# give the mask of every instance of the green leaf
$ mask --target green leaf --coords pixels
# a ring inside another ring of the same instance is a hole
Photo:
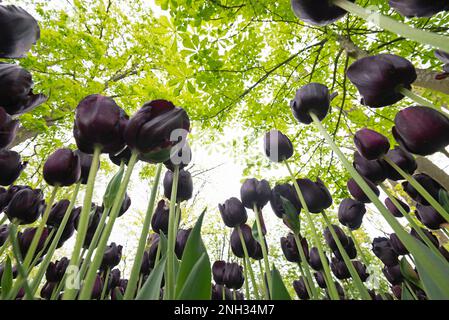
[[[299,234],[300,230],[300,222],[297,211],[290,201],[288,199],[281,196],[282,205],[285,213],[282,218],[284,222],[295,234]]]
[[[119,301],[123,300],[123,295],[119,288],[117,287],[115,288],[114,288],[116,300],[120,300]]]
[[[443,207],[445,210],[449,212],[449,194],[446,190],[442,189],[440,189],[439,192],[439,202]]]
[[[403,277],[408,281],[413,284],[422,289],[424,289],[418,275],[413,268],[408,262],[404,256],[400,261],[400,270]]]
[[[273,264],[272,272],[271,270],[272,279],[271,294],[271,299],[274,300],[291,300],[291,298],[279,272]]]
[[[252,234],[254,239],[260,244],[259,238],[259,234],[256,221],[255,221],[252,226]]]
[[[206,252],[204,252],[199,259],[195,264],[188,276],[182,289],[177,296],[177,299],[182,300],[210,300],[211,296],[211,275],[210,277],[211,268],[209,258]]]
[[[125,166],[122,166],[118,172],[114,175],[108,184],[105,193],[103,197],[103,201],[105,208],[112,208],[113,204],[118,192],[123,177],[124,171]]]
[[[415,300],[413,296],[410,292],[404,282],[402,285],[401,300]]]
[[[142,287],[137,296],[136,300],[158,300],[160,296],[160,292],[161,284],[163,278],[166,262],[166,257],[164,256],[154,268],[150,274],[148,278]]]
[[[8,255],[5,265],[1,281],[2,293],[2,298],[5,298],[7,294],[8,294],[12,287],[13,279],[13,274],[11,261]]]

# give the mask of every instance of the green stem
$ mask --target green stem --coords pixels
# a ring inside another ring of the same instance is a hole
[[[248,268],[249,274],[250,272],[251,281],[253,285],[254,291],[255,296],[257,300],[260,300],[260,297],[258,288],[251,265],[251,264],[248,252],[240,226],[238,226],[237,229],[240,239],[244,253],[244,257],[245,269]],[[249,296],[246,298],[249,299]]]
[[[263,296],[265,296],[268,301],[269,298],[269,293],[267,292],[267,288],[266,284],[265,277],[264,278],[265,273],[261,260],[258,260],[260,276],[260,279],[262,279],[262,286]]]
[[[127,286],[124,296],[124,300],[132,299],[134,294],[136,290],[137,281],[140,274],[140,270],[145,249],[146,241],[149,230],[154,209],[154,206],[159,184],[162,167],[162,164],[159,164],[157,168],[156,175],[153,182],[151,193],[145,217],[140,236],[138,246],[129,280]]]
[[[353,232],[350,228],[347,228],[348,231],[356,247],[357,251],[358,251],[363,262],[368,268],[369,264],[369,263],[365,255],[362,250],[360,245]]]
[[[5,214],[1,219],[0,221],[0,225],[3,225],[8,218]]]
[[[412,100],[421,106],[425,106],[434,109],[438,111],[442,110],[436,106],[431,102],[423,97],[415,93],[408,89],[401,86],[396,90],[400,93],[406,97]]]
[[[307,281],[305,281],[306,287],[306,288],[311,299],[316,299],[318,298],[318,294],[315,287],[313,279],[306,257],[303,247],[298,234],[294,234],[295,241],[298,248],[298,251],[300,255],[301,260],[299,263],[300,270],[303,276]]]
[[[411,287],[407,280],[403,280],[405,281],[403,282],[409,291],[412,296],[414,300],[418,300],[418,299],[414,291]]]
[[[329,295],[331,299],[336,300],[340,300],[340,298],[331,274],[328,262],[316,229],[307,204],[297,182],[288,162],[284,160],[284,162],[291,177],[292,181],[301,203],[309,226],[311,229],[314,242],[315,246],[317,247],[320,258],[322,264],[325,277],[325,281],[329,290]]]
[[[246,299],[250,299],[250,295],[249,284],[248,272],[247,265],[245,257],[241,260],[243,260],[244,273],[244,277],[245,291]]]
[[[103,283],[103,287],[101,295],[101,300],[104,300],[104,296],[105,297],[108,285],[109,278],[110,274],[110,268],[108,267],[106,271],[104,285]]]
[[[136,163],[137,163],[138,153],[134,151],[133,152],[129,161],[127,170],[119,189],[112,208],[108,221],[104,230],[102,233],[94,258],[88,269],[84,284],[81,289],[79,299],[82,300],[86,300],[90,299],[91,294],[94,283],[95,283],[96,273],[101,264],[106,246],[115,222],[123,202],[124,196],[130,180],[132,172]]]
[[[379,28],[387,30],[393,33],[425,45],[429,45],[437,49],[449,52],[449,42],[447,37],[441,35],[415,28],[403,23],[399,22],[394,19],[381,14],[359,6],[347,0],[333,0],[333,4],[361,18],[377,25]]]
[[[265,270],[265,272],[267,280],[268,291],[269,295],[266,297],[270,297],[272,296],[271,292],[272,282],[271,271],[268,258],[268,252],[265,241],[264,240],[265,238],[263,234],[262,227],[259,214],[261,214],[256,204],[255,205],[254,203],[253,208],[255,214],[256,222],[259,238],[259,242],[261,246],[262,251]]]

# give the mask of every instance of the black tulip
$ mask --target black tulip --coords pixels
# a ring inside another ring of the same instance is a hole
[[[380,158],[388,152],[390,148],[390,144],[388,138],[381,134],[371,129],[364,128],[357,131],[354,137],[354,142],[356,147],[358,151],[365,159],[370,160],[375,160]]]
[[[354,155],[353,167],[357,170],[358,173],[367,179],[376,184],[383,182],[386,178],[385,171],[382,165],[382,162],[378,160],[368,160],[363,157],[359,152],[355,152]]]
[[[192,178],[190,172],[183,170],[179,170],[179,178],[177,188],[177,194],[176,199],[179,203],[179,201],[185,201],[189,200],[192,196],[193,192],[193,183]],[[172,171],[168,170],[165,175],[163,180],[164,194],[169,200],[171,196],[172,187],[173,183],[173,177],[174,173]]]
[[[150,266],[150,268],[152,268],[156,265],[155,264],[157,257],[157,253],[160,241],[160,237],[159,234],[155,233],[153,234],[151,234],[148,241],[149,245],[148,254],[148,258]]]
[[[432,233],[426,229],[422,228],[421,229],[421,230],[428,239],[433,243],[435,247],[439,247],[439,241],[437,237]],[[424,239],[422,239],[422,238],[415,229],[410,230],[410,234],[418,240],[424,243],[425,245]]]
[[[368,279],[369,275],[367,272],[367,269],[365,265],[359,261],[352,261],[354,267],[362,282],[364,282]]]
[[[354,200],[350,198],[345,198],[340,204],[338,212],[338,218],[340,223],[353,230],[360,228],[366,211],[365,205],[361,202]]]
[[[409,252],[397,235],[395,233],[391,233],[393,234],[390,234],[390,240],[389,238],[390,244],[391,246],[398,256],[399,255],[407,255]]]
[[[103,258],[100,269],[103,270],[111,269],[119,264],[122,256],[122,248],[124,248],[120,245],[117,246],[116,243],[112,242],[109,246],[107,246],[105,251],[104,252]]]
[[[3,212],[4,209],[8,204],[10,200],[10,198],[8,194],[8,190],[2,187],[0,187],[0,212]]]
[[[82,184],[87,184],[88,179],[93,159],[93,155],[85,153],[79,150],[75,150],[75,154],[79,157],[80,161],[81,175],[81,180],[80,180]],[[99,166],[101,164],[98,164],[98,168]]]
[[[225,271],[227,264],[225,261],[215,261],[212,266],[212,272],[213,278],[216,284],[223,285],[224,285],[224,277]]]
[[[326,86],[318,83],[311,83],[304,86],[297,90],[295,97],[290,104],[291,109],[294,116],[300,123],[306,124],[310,124],[313,120],[310,115],[310,113],[314,113],[318,118],[319,120],[323,120],[326,116],[328,112],[330,107],[331,97],[329,90]]]
[[[416,70],[410,61],[402,57],[390,54],[380,54],[375,56],[370,56],[359,59],[348,68],[347,75],[350,80],[358,89],[362,97],[362,104],[375,108],[383,107],[391,105],[399,101],[404,97],[397,89],[399,86],[410,90],[412,84],[417,78]]]
[[[271,192],[270,203],[273,211],[279,218],[283,218],[285,214],[284,206],[281,197],[287,199],[295,209],[296,213],[299,215],[302,207],[301,203],[295,190],[293,186],[287,183],[283,184],[279,184],[274,187]]]
[[[47,221],[47,225],[55,227],[58,227],[61,223],[63,219],[70,204],[70,200],[64,199],[59,201],[54,204],[53,205],[50,211]],[[74,208],[70,214],[69,218],[68,223],[71,221],[75,221],[77,217],[80,213],[81,211],[81,207],[77,207],[79,208]]]
[[[419,204],[417,204],[416,216],[420,222],[426,226],[428,228],[432,230],[437,230],[441,228],[446,222],[446,220],[442,217],[438,211],[431,206],[426,206]]]
[[[311,213],[319,213],[324,210],[330,207],[333,201],[329,191],[321,179],[317,178],[316,183],[309,179],[296,179],[301,192],[307,205],[308,209]]]
[[[351,275],[344,261],[341,260],[335,257],[333,257],[331,261],[330,267],[332,272],[335,276],[337,279],[342,280],[351,278]]]
[[[212,293],[211,300],[221,301],[226,300],[233,300],[233,295],[232,291],[228,288],[222,285],[218,284],[214,284],[212,287]],[[223,294],[224,292],[224,296],[223,298]]]
[[[121,273],[119,269],[116,268],[111,270],[108,280],[108,290],[110,290],[118,286],[119,286],[120,283]]]
[[[178,166],[180,170],[181,169],[185,168],[191,162],[192,158],[192,151],[187,141],[181,146],[177,146],[172,149],[170,155],[169,159],[164,162],[165,167],[169,170],[174,171],[176,166]]]
[[[439,193],[441,189],[445,189],[438,182],[429,176],[423,173],[413,175],[413,177],[431,196],[435,199],[439,199]],[[404,191],[414,200],[420,204],[425,205],[431,205],[412,185],[406,181],[402,183]]]
[[[387,208],[393,216],[399,218],[403,217],[403,215],[396,205],[393,202],[390,198],[386,198],[384,202]],[[410,212],[410,209],[408,205],[400,200],[396,198],[395,199],[404,210],[408,213]]]
[[[18,232],[17,238],[20,251],[22,259],[25,258],[31,245],[33,239],[37,231],[37,228],[27,228],[22,232]],[[45,243],[49,235],[49,228],[44,228],[41,235],[33,257],[33,260],[37,256],[39,252],[41,252],[44,248]]]
[[[304,300],[309,300],[310,298],[310,297],[307,290],[306,281],[304,277],[300,277],[300,279],[298,280],[293,281],[293,287],[299,299]]]
[[[400,285],[395,285],[391,287],[391,290],[394,296],[397,300],[401,300],[402,298],[402,286]]]
[[[129,147],[125,147],[124,149],[117,153],[110,153],[109,156],[110,159],[115,165],[120,166],[122,162],[127,166],[131,157],[132,152],[130,148]]]
[[[9,236],[9,225],[5,224],[4,224],[0,226],[0,246],[3,246],[4,242],[5,243]]]
[[[310,24],[315,25],[322,26],[330,24],[340,19],[346,15],[347,11],[337,6],[326,0],[319,0],[315,1],[307,0],[291,0],[292,9],[297,17],[306,22]],[[350,0],[348,1],[354,2],[354,0]]]
[[[349,239],[342,229],[338,226],[336,225],[332,225],[334,233],[338,236],[337,237],[342,245],[344,247],[348,246],[350,243]],[[328,227],[326,227],[324,231],[324,237],[327,244],[331,249],[333,251],[337,251],[338,249],[337,243]]]
[[[390,266],[397,265],[398,263],[398,256],[391,245],[391,244],[388,238],[380,237],[378,237],[373,239],[372,245],[372,249],[374,253],[386,266]]]
[[[75,183],[80,179],[81,173],[80,160],[79,156],[75,154],[72,150],[66,148],[62,148],[57,150],[52,154],[48,158],[45,163],[43,169],[43,176],[45,180],[49,185],[56,186],[69,186]]]
[[[271,195],[271,189],[269,184],[265,179],[259,180],[253,178],[245,180],[245,181],[242,185],[240,191],[241,199],[243,204],[246,208],[253,209],[255,205],[260,209],[266,205],[270,199]]]
[[[168,234],[169,214],[169,207],[168,203],[164,200],[163,199],[158,202],[158,203],[154,213],[153,214],[151,222],[152,230],[157,233],[160,233],[161,231],[166,235]]]
[[[25,168],[28,162],[21,162],[21,156],[17,152],[3,149],[4,150],[0,150],[0,173],[1,171],[0,179],[0,185],[6,186],[10,185],[18,178],[21,173]]]
[[[240,226],[240,228],[246,248],[249,256],[255,250],[256,246],[256,241],[252,234],[252,229],[248,225],[244,224]],[[230,241],[231,249],[234,255],[240,258],[244,258],[244,251],[238,230],[237,228],[234,228],[231,234]]]
[[[119,285],[112,289],[110,294],[111,298],[111,300],[118,300],[117,294],[117,290],[123,296],[126,290],[128,280],[124,279],[120,279],[119,284]]]
[[[149,275],[151,271],[151,267],[149,257],[149,255],[147,251],[144,251],[142,258],[141,266],[140,270],[140,274],[144,276],[145,276]]]
[[[389,266],[385,266],[382,271],[388,281],[393,285],[399,285],[403,280],[403,276],[400,269],[400,265],[398,264],[394,264],[396,265]]]
[[[397,11],[402,15],[408,17],[430,17],[442,11],[449,11],[449,4],[444,0],[431,0],[433,1],[425,0],[389,0],[390,6]]]
[[[43,299],[50,300],[53,295],[54,291],[57,289],[58,285],[58,283],[56,282],[48,282],[47,280],[43,286],[40,292],[40,295]]]
[[[386,156],[387,157],[400,168],[407,173],[412,175],[417,168],[417,164],[412,154],[399,147],[395,147],[395,148],[389,151]],[[395,181],[404,179],[398,172],[385,161],[381,161],[385,169],[387,178]]]
[[[122,202],[122,204],[119,210],[118,217],[120,217],[125,213],[127,212],[131,205],[131,198],[127,195],[129,194],[125,193],[124,198]]]
[[[357,249],[356,249],[354,241],[353,242],[352,238],[348,238],[348,244],[344,246],[344,249],[346,253],[350,259],[355,259],[357,256]],[[344,260],[343,257],[338,249],[334,251],[333,250],[334,255],[339,259],[343,261]]]
[[[287,237],[281,237],[280,241],[281,245],[281,248],[287,261],[295,263],[297,263],[301,262],[301,257],[299,251],[299,249],[296,243],[294,235],[292,233],[288,233]],[[305,253],[307,259],[307,255],[309,251],[307,240],[304,238],[302,238],[301,243],[303,252]]]
[[[19,121],[14,119],[8,114],[4,108],[0,107],[0,149],[8,147],[14,139],[16,135],[19,125]]]
[[[47,268],[45,275],[48,282],[54,282],[59,283],[63,278],[68,266],[69,266],[69,259],[65,257],[63,257],[63,258],[54,262],[50,262],[50,263]]]
[[[266,156],[273,162],[281,162],[288,159],[293,156],[294,149],[292,143],[288,137],[278,130],[273,129],[265,134],[264,139],[264,148]]]
[[[91,299],[97,300],[101,299],[101,297],[103,289],[103,281],[100,275],[97,274],[92,289],[91,295]]]
[[[4,188],[0,188],[0,207],[2,211],[6,208],[11,200],[15,194],[24,189],[31,189],[31,187],[22,185],[11,185],[6,191],[6,193]]]
[[[218,205],[220,213],[224,223],[227,227],[234,228],[246,223],[248,216],[245,208],[240,200],[234,197],[232,197],[224,202],[224,204],[220,204]]]
[[[370,203],[371,201],[367,194],[366,194],[356,181],[352,178],[350,179],[349,179],[347,183],[347,187],[351,195],[358,201],[364,203]],[[380,195],[380,192],[376,185],[370,181],[364,178],[364,180],[366,183],[374,193],[378,196]]]
[[[26,189],[21,190],[14,194],[5,212],[8,217],[10,221],[17,220],[21,224],[30,224],[36,221],[45,209],[45,202],[43,199],[43,192],[39,189]]]
[[[249,257],[255,260],[261,260],[263,259],[263,255],[262,248],[259,242],[255,240],[254,246],[254,250],[251,252],[249,252]],[[266,243],[265,237],[264,239],[265,243]]]
[[[310,250],[309,255],[309,264],[314,270],[319,271],[323,270],[323,266],[319,253],[318,249],[316,247],[312,247]],[[326,260],[327,261],[328,261],[327,257]]]
[[[175,248],[175,252],[178,259],[181,259],[190,234],[192,230],[191,228],[189,229],[179,229],[177,234]]]
[[[319,272],[315,272],[314,275],[316,281],[319,287],[323,289],[327,288],[327,284],[326,282],[324,273],[321,271],[317,271]]]
[[[223,282],[227,287],[235,290],[240,289],[243,285],[244,281],[245,281],[243,273],[243,268],[239,265],[236,263],[227,263],[225,267],[223,278]]]
[[[103,213],[103,208],[94,204],[92,204],[91,211],[90,216],[89,214],[88,226],[85,239],[83,244],[83,248],[88,249],[90,245],[96,230],[99,226],[100,221]],[[76,230],[78,230],[79,218],[79,214],[75,219],[73,224]]]

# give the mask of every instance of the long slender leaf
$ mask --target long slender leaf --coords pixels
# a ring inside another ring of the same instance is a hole
[[[136,300],[158,300],[160,295],[160,290],[165,268],[166,262],[166,256],[164,256],[154,268],[153,270],[137,295]]]
[[[290,294],[289,294],[287,289],[286,288],[279,271],[278,271],[274,265],[271,272],[272,276],[271,297],[272,300],[291,300]]]
[[[211,270],[209,258],[205,251],[200,258],[194,266],[185,282],[183,287],[177,296],[177,299],[182,300],[209,300],[211,297]]]

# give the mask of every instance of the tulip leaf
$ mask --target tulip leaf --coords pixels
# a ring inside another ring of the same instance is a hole
[[[124,172],[124,166],[122,166],[118,172],[113,176],[108,185],[106,189],[105,193],[103,197],[103,203],[105,208],[112,208],[115,199],[119,190],[123,176]]]
[[[160,296],[160,292],[161,284],[163,278],[166,262],[166,257],[164,256],[157,264],[152,271],[136,297],[136,300],[158,300]]]
[[[282,279],[282,277],[280,273],[276,268],[273,264],[273,266],[271,272],[272,279],[271,292],[271,299],[274,300],[291,300],[290,294],[288,292]]]
[[[160,230],[159,238],[159,242],[158,246],[161,246],[159,252],[160,250],[160,256],[162,257],[166,255],[167,249],[167,238],[165,234],[161,231]]]
[[[405,283],[403,283],[402,286],[401,296],[401,300],[405,300],[403,301],[410,300],[415,300],[413,296],[410,292]]]
[[[119,288],[118,287],[114,288],[116,301],[117,300],[119,301],[123,300],[123,295]]]
[[[260,241],[259,234],[256,221],[255,221],[252,226],[252,235],[255,240],[260,244],[261,244]]]
[[[295,234],[299,234],[300,230],[300,222],[297,211],[290,201],[287,198],[280,196],[282,203],[283,208],[285,213],[282,218],[285,225],[292,230]]]
[[[177,296],[177,299],[182,300],[210,300],[211,296],[211,278],[210,274],[211,270],[209,257],[206,251],[201,256],[199,260],[194,265],[185,282],[183,287]]]
[[[166,148],[156,152],[152,152],[145,154],[141,154],[139,155],[139,159],[146,162],[155,163],[161,163],[167,161],[170,157],[171,153],[171,149],[170,148]]]
[[[439,202],[448,213],[449,211],[449,194],[446,190],[442,189],[440,189],[439,192]]]
[[[11,261],[8,255],[5,265],[3,273],[1,280],[2,294],[2,298],[4,299],[10,291],[13,283],[13,274]]]
[[[408,281],[421,289],[424,289],[422,285],[418,275],[413,268],[408,262],[405,257],[403,257],[400,262],[400,270],[403,277]]]

